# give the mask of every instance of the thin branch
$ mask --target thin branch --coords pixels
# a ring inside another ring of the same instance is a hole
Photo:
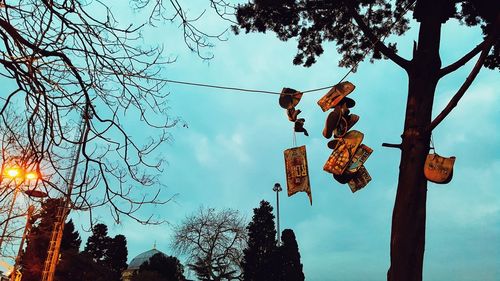
[[[348,5],[350,14],[351,14],[358,26],[363,32],[370,40],[381,53],[398,65],[404,69],[408,71],[411,62],[403,58],[396,54],[393,50],[388,47],[377,38],[373,32],[366,24],[363,19],[360,15],[355,9],[352,5]]]
[[[485,60],[493,44],[492,36],[490,37],[485,44],[478,60],[463,84],[447,105],[437,117],[432,121],[427,129],[428,132],[432,132],[447,116],[456,106],[476,77],[480,70],[483,66]]]
[[[438,74],[438,77],[441,78],[454,71],[461,67],[469,61],[481,51],[484,47],[487,41],[486,38],[484,41],[479,44],[468,53],[466,54],[461,58],[455,62],[441,69]]]

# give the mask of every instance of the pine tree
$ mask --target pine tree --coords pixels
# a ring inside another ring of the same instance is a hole
[[[111,281],[120,281],[122,271],[127,268],[127,257],[128,253],[127,246],[127,242],[125,236],[121,235],[117,235],[112,239],[110,241],[109,246],[105,254],[104,260],[104,264],[111,270],[112,277]]]
[[[276,268],[273,256],[276,250],[276,233],[274,221],[273,209],[269,202],[262,200],[259,207],[254,209],[254,214],[252,220],[247,227],[249,237],[248,248],[244,250],[244,258],[242,264],[244,281],[275,281],[275,276],[274,272]]]
[[[112,240],[108,235],[108,227],[104,224],[100,223],[95,225],[92,229],[92,235],[88,239],[84,251],[84,253],[88,254],[92,258],[94,262],[103,262],[104,260]]]
[[[23,281],[40,281],[42,273],[49,243],[51,233],[56,215],[57,208],[61,203],[61,199],[48,199],[42,203],[42,204],[40,213],[32,216],[32,228],[26,238],[26,248],[20,262],[21,266],[22,278]]]
[[[300,261],[300,255],[299,251],[298,246],[294,232],[290,229],[285,229],[282,233],[282,244],[279,248],[277,254],[279,263],[278,268],[279,268],[278,279],[276,280],[283,281],[304,281],[305,277],[303,271],[303,267]]]
[[[60,249],[61,253],[64,253],[66,251],[74,251],[79,252],[80,246],[82,241],[81,240],[79,233],[75,229],[74,223],[73,222],[71,218],[65,225],[61,242]]]
[[[75,228],[73,221],[70,219],[65,225],[62,238],[60,247],[60,251],[61,257],[57,267],[56,266],[55,279],[58,281],[62,281],[69,280],[74,281],[79,280],[77,276],[81,276],[81,267],[83,263],[78,260],[79,250],[82,241],[78,232]],[[75,270],[75,263],[80,263],[79,268]]]

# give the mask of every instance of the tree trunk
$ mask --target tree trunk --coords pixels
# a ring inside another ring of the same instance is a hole
[[[398,186],[392,220],[391,247],[391,265],[387,274],[389,281],[422,281],[422,273],[425,242],[427,181],[423,172],[424,162],[429,150],[430,133],[425,131],[431,120],[433,102],[435,90],[438,80],[438,71],[441,66],[439,51],[441,20],[437,17],[427,17],[421,21],[418,44],[415,48],[414,55],[408,74],[409,78],[409,88],[404,129],[402,137],[402,151]]]

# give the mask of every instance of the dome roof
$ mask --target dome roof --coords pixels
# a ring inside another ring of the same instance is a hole
[[[144,262],[149,261],[150,258],[154,255],[159,253],[166,256],[164,253],[154,248],[148,251],[141,253],[131,260],[130,264],[129,264],[127,269],[132,270],[137,270]]]

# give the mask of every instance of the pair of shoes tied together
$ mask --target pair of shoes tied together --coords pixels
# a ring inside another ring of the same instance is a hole
[[[308,131],[304,128],[305,118],[298,118],[298,116],[301,112],[301,110],[295,108],[301,100],[303,93],[293,89],[289,88],[283,88],[280,95],[279,99],[279,103],[282,108],[286,109],[286,113],[289,121],[294,122],[294,131],[304,133],[305,136],[309,136]]]
[[[348,184],[353,193],[366,186],[371,179],[370,175],[363,164],[374,150],[361,143],[365,135],[357,130],[350,130],[358,121],[360,117],[355,114],[351,114],[350,109],[356,105],[355,101],[347,96],[356,88],[352,83],[346,81],[333,86],[317,103],[324,112],[333,109],[328,115],[325,122],[325,126],[322,133],[325,138],[331,139],[326,146],[333,150],[323,168],[326,172],[332,173],[335,180],[342,184]]]

